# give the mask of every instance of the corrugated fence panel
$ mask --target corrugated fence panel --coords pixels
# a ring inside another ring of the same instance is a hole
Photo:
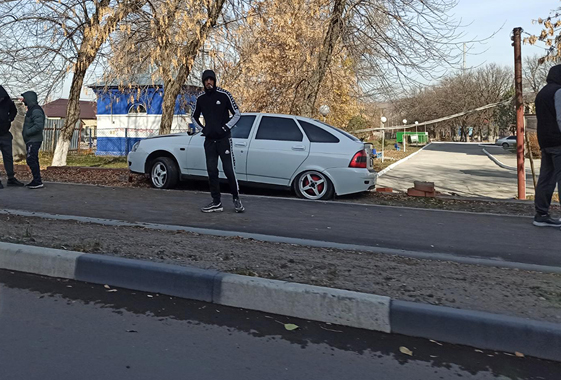
[[[43,143],[41,147],[41,151],[48,152],[54,152],[61,130],[64,125],[65,119],[46,119],[45,126],[43,134]],[[75,127],[69,150],[71,151],[75,151],[79,150],[81,129],[81,123],[82,122],[78,121]]]

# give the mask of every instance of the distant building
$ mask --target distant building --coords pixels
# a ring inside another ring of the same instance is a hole
[[[116,83],[105,83],[90,85],[97,97],[97,148],[96,155],[112,155],[119,156],[126,155],[136,142],[144,138],[158,134],[161,120],[163,96],[163,83],[154,83],[148,76],[132,81],[126,85],[126,89]],[[176,100],[172,129],[172,133],[187,131],[191,122],[191,107],[195,104],[197,94],[203,90],[201,86],[185,85]]]

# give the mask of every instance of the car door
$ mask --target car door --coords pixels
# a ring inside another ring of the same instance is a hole
[[[234,154],[235,168],[236,175],[238,180],[242,181],[246,181],[246,169],[247,155],[249,144],[249,138],[256,116],[254,115],[242,115],[239,121],[232,129],[232,142]],[[199,176],[207,176],[206,161],[204,146],[205,137],[200,133],[193,136],[186,152],[186,171],[188,175]],[[221,178],[226,178],[222,168],[222,164],[219,160],[219,169]]]
[[[294,118],[289,116],[261,116],[258,128],[250,144],[247,161],[247,181],[287,186],[296,171],[307,158],[310,150],[310,142],[297,124]]]

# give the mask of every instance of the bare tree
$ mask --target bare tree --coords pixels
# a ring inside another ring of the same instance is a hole
[[[51,76],[50,87],[55,88],[69,71],[73,73],[66,118],[56,147],[52,166],[66,166],[66,160],[75,125],[79,119],[80,111],[79,98],[87,71],[97,58],[100,50],[111,34],[115,32],[120,22],[132,13],[140,10],[147,1],[143,0],[71,0],[62,2],[57,0],[41,0],[34,2],[16,0],[0,4],[0,14],[11,15],[10,19],[2,26],[3,40],[9,41],[8,35],[19,36],[1,49],[0,56],[8,57],[10,69],[16,71],[23,69],[28,71],[30,67],[39,67],[38,71],[29,74],[40,73],[44,76]]]
[[[162,117],[160,127],[160,134],[169,134],[171,131],[176,100],[192,70],[196,57],[209,34],[216,26],[223,11],[225,0],[153,0],[148,2],[148,6],[135,14],[128,22],[125,29],[113,42],[112,47],[114,54],[111,60],[112,73],[124,78],[132,77],[138,70],[151,73],[153,80],[162,79],[164,92],[162,107]]]
[[[442,73],[442,68],[456,64],[460,55],[457,40],[458,36],[457,31],[459,24],[449,17],[448,13],[456,4],[456,0],[437,0],[415,1],[391,0],[383,2],[372,0],[326,0],[325,7],[329,7],[330,18],[325,33],[325,38],[312,74],[303,87],[304,101],[299,112],[310,117],[316,114],[316,98],[335,48],[339,40],[352,53],[358,76],[367,92],[377,92],[381,88],[395,87],[395,83],[403,85],[415,75],[435,79]]]

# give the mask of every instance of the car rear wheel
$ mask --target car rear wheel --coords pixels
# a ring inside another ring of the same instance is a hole
[[[298,197],[313,200],[324,200],[333,198],[334,194],[334,189],[333,185],[327,176],[317,171],[307,171],[298,176],[295,182],[294,188]]]
[[[504,149],[508,149],[509,148],[509,144],[505,142],[505,143],[502,144],[502,146]]]
[[[175,187],[178,181],[179,175],[179,170],[177,165],[174,160],[168,157],[161,157],[154,160],[151,167],[150,175],[152,186],[159,189],[169,189]]]

